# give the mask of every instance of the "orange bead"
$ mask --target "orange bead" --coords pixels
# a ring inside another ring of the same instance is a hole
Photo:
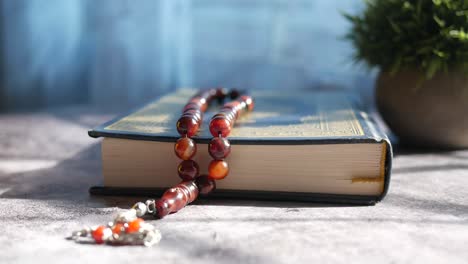
[[[192,139],[185,137],[181,138],[176,141],[174,149],[175,153],[180,159],[185,160],[189,160],[196,154],[197,148],[195,143]]]
[[[107,229],[107,227],[105,226],[100,226],[93,230],[92,232],[92,236],[96,243],[100,244],[104,242],[104,236]]]
[[[122,223],[119,223],[115,224],[112,228],[112,233],[116,234],[120,234],[124,228],[124,225]]]
[[[216,116],[218,117],[213,118],[210,122],[209,128],[211,133],[214,137],[218,137],[220,133],[222,137],[227,137],[229,134],[231,129],[231,125],[228,119],[225,118],[221,116]]]
[[[209,165],[208,172],[209,170],[209,176],[211,179],[218,180],[225,178],[228,175],[229,171],[228,163],[226,161],[222,160],[212,160]]]
[[[144,221],[143,219],[139,218],[136,219],[128,223],[128,225],[125,230],[127,233],[131,233],[138,232],[141,226],[141,225]]]

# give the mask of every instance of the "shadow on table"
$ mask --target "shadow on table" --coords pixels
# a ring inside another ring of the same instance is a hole
[[[100,147],[97,143],[86,148],[71,158],[61,161],[54,167],[4,175],[0,177],[0,181],[2,188],[1,198],[17,198],[47,200],[51,200],[56,199],[74,201],[78,198],[82,198],[88,196],[87,192],[88,186],[92,183],[100,180],[100,175],[101,167],[100,160],[101,158]]]
[[[0,176],[0,183],[3,189],[1,193],[0,198],[34,199],[41,200],[58,200],[67,201],[72,203],[83,202],[92,202],[90,206],[103,207],[116,206],[118,207],[127,208],[134,203],[143,199],[153,199],[156,197],[145,197],[103,196],[90,195],[88,191],[91,186],[101,183],[101,159],[100,146],[96,144],[85,149],[73,157],[63,161],[51,168],[11,174],[4,176]],[[196,204],[227,205],[273,207],[336,207],[345,205],[310,203],[285,202],[238,200],[212,200],[207,199],[196,201]]]

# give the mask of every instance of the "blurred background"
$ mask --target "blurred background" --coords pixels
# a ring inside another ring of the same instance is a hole
[[[236,1],[220,0],[163,0],[159,1],[149,0],[1,0],[0,5],[1,16],[0,27],[0,110],[5,111],[46,108],[71,104],[96,104],[101,105],[138,104],[180,87],[211,87],[215,86],[240,87],[251,89],[298,90],[319,88],[332,89],[348,89],[367,95],[372,90],[375,73],[353,64],[351,44],[343,39],[350,25],[342,16],[341,12],[356,13],[364,7],[361,0],[342,1],[338,0],[240,0]]]

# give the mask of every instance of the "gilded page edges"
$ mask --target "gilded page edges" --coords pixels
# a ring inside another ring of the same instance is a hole
[[[382,181],[381,184],[381,193],[383,193],[385,189],[385,185],[386,167],[387,149],[387,143],[384,141],[382,144],[382,154],[380,164],[380,177]]]
[[[385,188],[386,163],[387,151],[387,144],[384,140],[381,144],[382,144],[381,150],[380,167],[380,172],[379,177],[357,177],[352,179],[352,183],[381,183],[381,193],[383,193]]]

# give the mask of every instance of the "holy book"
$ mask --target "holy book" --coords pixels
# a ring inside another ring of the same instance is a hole
[[[383,199],[389,187],[392,155],[392,149],[388,138],[359,105],[359,101],[344,92],[298,92],[256,91],[251,93],[255,100],[255,110],[239,119],[229,135],[231,153],[227,160],[229,167],[229,177],[216,182],[217,188],[209,197],[222,198],[309,201],[343,203],[373,204]],[[110,121],[89,131],[90,137],[102,137],[102,152],[103,186],[91,188],[91,192],[96,194],[129,195],[155,195],[181,181],[177,174],[177,166],[181,162],[174,153],[174,143],[179,137],[175,125],[186,102],[197,91],[189,89],[182,89],[164,96],[133,112]],[[208,152],[208,144],[212,137],[208,128],[210,117],[216,113],[216,107],[207,111],[200,132],[194,138],[199,150],[193,159],[200,165],[201,174],[207,174],[207,168],[211,158]]]

